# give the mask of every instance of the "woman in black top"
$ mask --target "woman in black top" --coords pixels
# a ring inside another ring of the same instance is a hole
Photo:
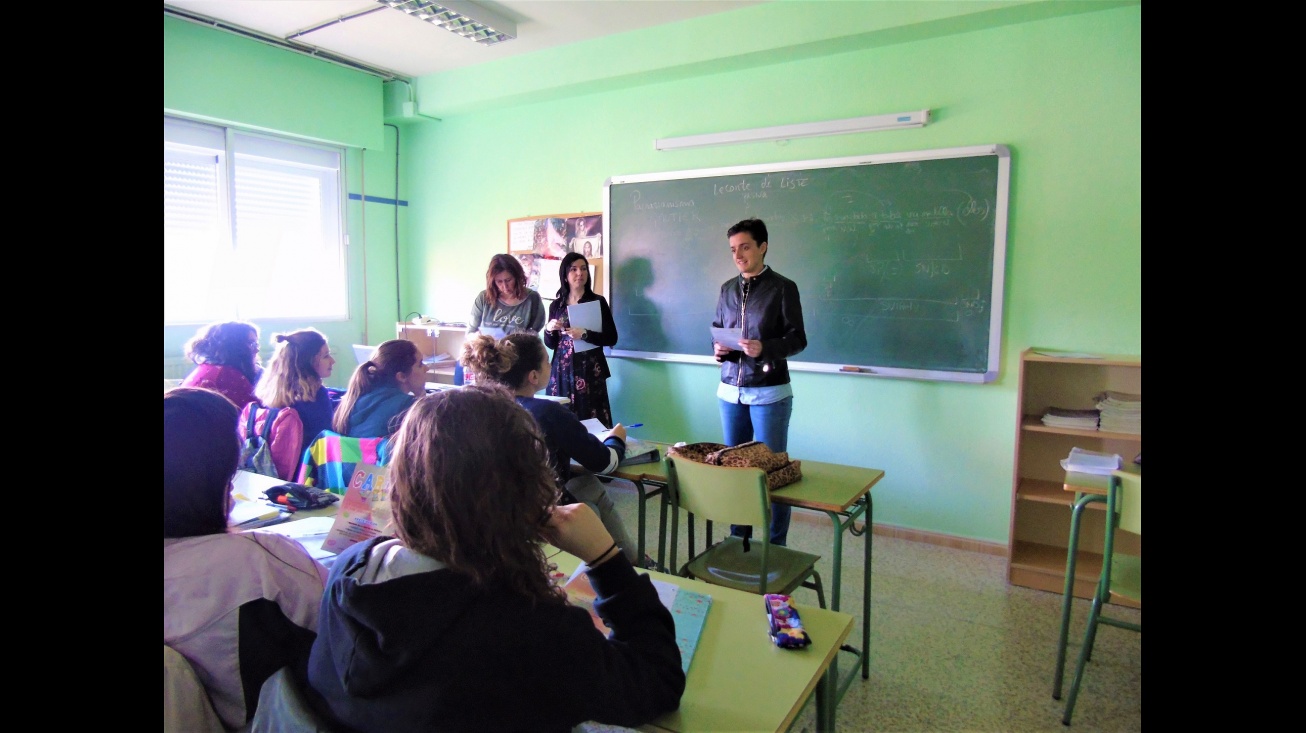
[[[544,330],[544,342],[553,352],[547,395],[570,398],[570,407],[579,419],[596,418],[607,427],[614,427],[606,384],[610,371],[602,348],[576,351],[576,339],[601,347],[614,347],[619,336],[607,300],[592,291],[588,261],[582,254],[572,252],[563,257],[559,270],[561,285],[549,309],[549,319]],[[602,330],[594,331],[570,326],[567,307],[598,300],[602,321]]]

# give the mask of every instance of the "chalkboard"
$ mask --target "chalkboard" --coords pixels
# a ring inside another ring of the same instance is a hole
[[[721,284],[738,273],[729,254],[727,229],[744,218],[757,217],[766,222],[769,238],[766,264],[798,284],[808,340],[808,348],[790,359],[791,370],[976,382],[995,380],[999,362],[1010,155],[1003,145],[988,145],[879,155],[612,177],[605,183],[604,222],[610,300],[620,337],[614,356],[714,364],[709,330]]]

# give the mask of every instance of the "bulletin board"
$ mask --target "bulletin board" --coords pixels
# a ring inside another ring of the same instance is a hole
[[[575,213],[540,215],[507,220],[507,251],[518,258],[526,273],[529,287],[537,291],[546,300],[553,299],[561,283],[558,270],[562,258],[571,251],[585,255],[591,266],[592,290],[608,299],[603,260],[606,254],[603,233],[603,212],[579,212]]]

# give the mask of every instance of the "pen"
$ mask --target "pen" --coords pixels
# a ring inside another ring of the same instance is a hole
[[[643,426],[643,423],[635,423],[624,427],[628,429],[638,428]]]

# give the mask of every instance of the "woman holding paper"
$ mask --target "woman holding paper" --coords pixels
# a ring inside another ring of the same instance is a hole
[[[546,393],[552,396],[569,397],[571,409],[579,419],[595,418],[608,427],[613,426],[606,382],[611,373],[601,347],[611,347],[617,343],[618,333],[607,300],[592,291],[588,260],[581,254],[572,252],[563,257],[559,270],[561,285],[549,309],[549,322],[545,325],[544,342],[553,352],[550,377]]]

